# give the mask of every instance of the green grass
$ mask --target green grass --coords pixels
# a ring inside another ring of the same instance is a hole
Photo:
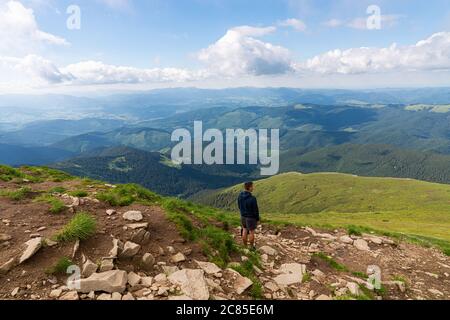
[[[83,190],[75,190],[77,191],[73,191],[68,194],[74,197],[79,197],[81,198],[86,197],[88,196],[88,192],[87,192]]]
[[[85,240],[95,234],[96,228],[96,221],[94,217],[87,213],[82,212],[75,215],[72,219],[59,233],[54,236],[54,239],[59,242],[69,242],[77,240]]]
[[[450,242],[450,185],[438,184],[406,179],[360,177],[344,174],[311,174],[287,173],[256,182],[255,187],[255,194],[258,198],[260,207],[264,209],[263,217],[269,221],[285,222],[300,225],[323,226],[331,228],[346,228],[355,233],[361,227],[393,234],[402,234],[412,238],[416,237],[425,238],[425,242],[434,243],[445,241],[443,250],[450,248],[445,242]],[[223,190],[216,194],[207,195],[200,199],[203,203],[214,203],[225,210],[236,211],[236,197],[242,187],[241,185]]]
[[[307,283],[307,282],[311,281],[312,277],[311,273],[307,272],[303,275],[302,282],[303,283]]]
[[[0,190],[0,196],[9,198],[11,200],[15,201],[19,201],[23,200],[29,196],[31,195],[32,191],[29,187],[23,187],[17,190]]]
[[[313,257],[315,257],[324,261],[331,267],[336,270],[342,272],[348,272],[349,270],[347,267],[339,263],[329,256],[322,252],[317,253],[313,254]]]
[[[138,185],[134,184],[126,184],[124,185],[118,185],[116,188],[112,188],[108,190],[101,192],[97,195],[97,199],[108,203],[112,206],[127,206],[132,204],[135,202],[139,202],[145,204],[152,204],[161,197],[152,192]]]
[[[53,194],[51,193],[64,194],[67,190],[67,189],[61,186],[56,186],[58,187],[55,187],[49,190],[49,193]]]
[[[37,202],[41,202],[46,203],[50,205],[50,210],[49,208],[50,213],[55,214],[56,214],[60,213],[66,209],[64,202],[57,198],[51,195],[42,195],[40,196],[33,201]]]
[[[66,257],[63,257],[59,259],[55,265],[50,268],[46,270],[46,274],[52,275],[56,275],[58,274],[63,275],[67,273],[67,269],[74,264],[70,259]]]

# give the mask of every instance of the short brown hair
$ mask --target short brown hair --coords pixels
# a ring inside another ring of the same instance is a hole
[[[254,183],[252,182],[246,182],[244,185],[245,190],[249,190],[252,186],[253,188]]]

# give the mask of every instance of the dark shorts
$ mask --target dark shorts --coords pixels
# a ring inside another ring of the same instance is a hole
[[[251,218],[241,217],[242,227],[248,230],[249,231],[255,231],[257,227],[257,223],[258,223],[257,219],[253,218]]]

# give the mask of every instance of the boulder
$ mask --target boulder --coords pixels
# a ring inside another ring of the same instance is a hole
[[[126,220],[130,221],[134,221],[139,222],[143,220],[143,217],[142,212],[138,211],[128,211],[123,214],[123,218]]]
[[[195,260],[195,263],[207,274],[217,274],[221,272],[222,271],[216,264],[208,262],[203,262]]]
[[[137,274],[133,272],[129,272],[128,275],[128,282],[132,287],[135,286],[141,282],[141,277]]]
[[[253,282],[248,278],[244,277],[234,270],[232,269],[227,269],[228,272],[231,273],[233,280],[232,279],[232,284],[233,288],[237,294],[241,294],[246,290],[253,285]]]
[[[171,257],[172,262],[174,263],[178,263],[186,261],[186,257],[180,252],[176,254]]]
[[[147,229],[149,225],[148,223],[136,223],[134,224],[127,224],[126,226],[127,228],[132,230],[143,229]]]
[[[114,258],[114,259],[118,257],[123,248],[123,244],[120,240],[116,239],[113,239],[113,248],[110,250],[109,255],[110,258]]]
[[[106,214],[109,216],[116,214],[116,210],[112,209],[108,209],[110,210],[106,210]]]
[[[345,236],[341,236],[339,239],[340,242],[347,244],[353,244],[354,240],[350,237],[347,235],[343,235]]]
[[[353,244],[358,250],[365,251],[370,251],[370,247],[368,245],[367,241],[366,241],[363,239],[356,239]]]
[[[155,263],[155,259],[153,255],[150,253],[145,253],[142,259],[142,267],[146,270],[151,270],[153,267]]]
[[[150,233],[144,229],[138,229],[138,230],[134,232],[131,238],[131,241],[138,244],[144,245],[148,243],[150,239]]]
[[[121,258],[126,259],[134,257],[139,251],[141,247],[141,246],[135,243],[128,241],[124,244],[123,250],[119,256]]]
[[[114,260],[110,258],[105,258],[103,259],[102,259],[100,267],[100,272],[104,272],[113,270],[114,268]]]
[[[82,272],[82,276],[86,278],[89,277],[98,270],[98,265],[94,263],[90,260],[88,259],[83,265]]]
[[[259,251],[264,254],[266,254],[270,256],[275,256],[277,253],[277,251],[273,248],[269,246],[263,246],[259,248]]]
[[[273,279],[277,285],[282,286],[287,286],[299,283],[301,283],[303,279],[303,276],[306,272],[306,266],[301,264],[295,263],[290,263],[288,264],[283,264],[278,271],[279,271],[279,275]]]
[[[207,285],[205,279],[204,275],[204,271],[199,269],[183,269],[172,274],[167,278],[171,283],[180,287],[183,294],[195,300],[209,300],[209,293]]]
[[[79,292],[88,293],[92,291],[97,292],[105,292],[109,293],[118,292],[123,292],[126,288],[128,277],[126,271],[116,270],[109,271],[100,273],[96,273],[92,275],[88,278],[75,281]]]
[[[30,240],[25,243],[25,248],[20,258],[19,259],[19,264],[21,264],[32,257],[41,247],[42,245],[42,239],[40,236],[39,238],[35,238]]]

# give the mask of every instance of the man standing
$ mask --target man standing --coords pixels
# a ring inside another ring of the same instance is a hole
[[[254,187],[253,182],[248,182],[244,184],[245,191],[241,192],[238,198],[238,207],[240,211],[243,230],[243,241],[246,247],[250,242],[251,249],[256,249],[255,244],[255,232],[257,225],[260,220],[259,211],[257,200],[252,194]]]

